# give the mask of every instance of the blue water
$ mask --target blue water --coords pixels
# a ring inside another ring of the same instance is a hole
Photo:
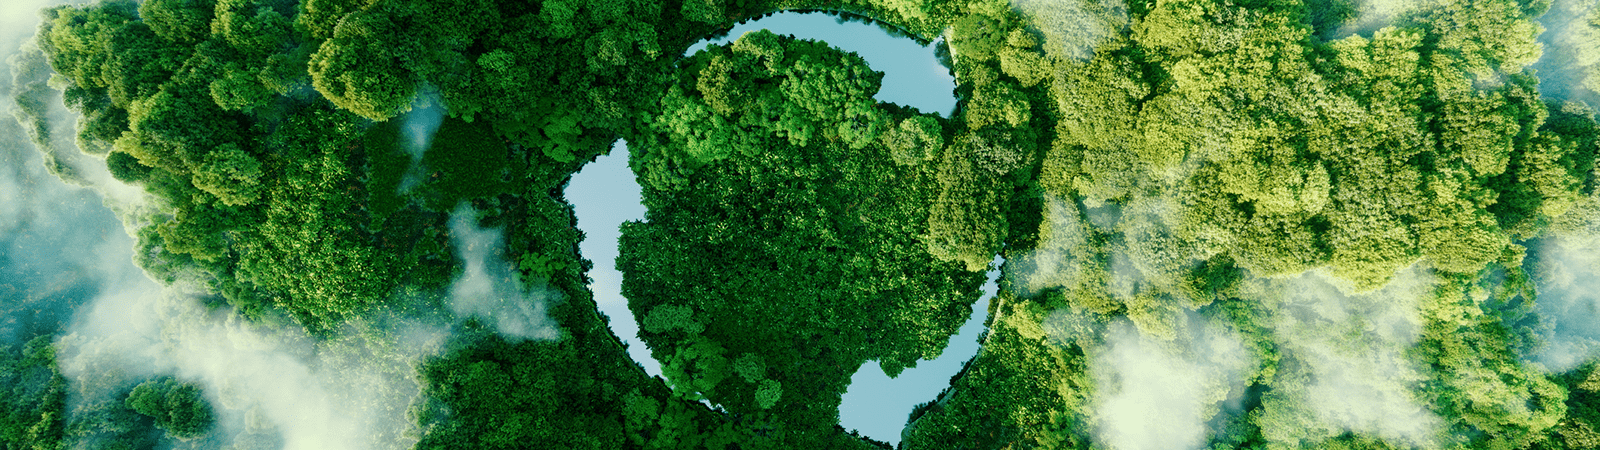
[[[904,370],[897,378],[889,379],[876,361],[870,361],[855,373],[840,406],[840,421],[844,428],[857,430],[865,436],[898,445],[901,432],[913,407],[918,404],[934,400],[940,391],[949,386],[950,379],[979,349],[977,338],[984,328],[983,322],[987,312],[987,305],[997,290],[996,281],[1000,271],[995,270],[988,272],[988,280],[982,287],[985,294],[982,300],[974,305],[973,313],[937,359],[920,362],[916,367]],[[999,266],[998,257],[995,266]]]
[[[589,275],[593,281],[590,287],[601,312],[609,316],[611,329],[628,345],[628,353],[652,375],[661,375],[660,364],[651,357],[645,344],[637,338],[639,328],[620,293],[621,274],[615,266],[621,224],[628,221],[640,221],[644,219],[645,208],[641,202],[641,190],[627,164],[628,154],[626,141],[618,141],[610,153],[585,166],[579,173],[574,175],[565,191],[568,200],[573,204],[579,227],[586,236],[580,244],[581,254],[595,264]]]
[[[747,32],[765,29],[781,35],[791,35],[797,38],[824,41],[838,48],[855,53],[864,58],[873,69],[885,73],[880,91],[874,98],[880,101],[914,107],[924,112],[935,112],[947,117],[952,113],[955,105],[954,91],[955,83],[949,69],[941,65],[935,57],[933,45],[923,46],[909,39],[892,37],[876,26],[856,22],[840,23],[835,17],[819,13],[788,13],[777,14],[735,26],[725,37],[696,44],[688,49],[685,55],[691,55],[709,44],[728,44]]]
[[[746,32],[766,28],[778,34],[826,41],[833,46],[860,54],[874,70],[885,72],[882,89],[874,98],[948,116],[954,110],[954,81],[948,70],[936,61],[933,46],[922,46],[909,39],[892,37],[875,26],[859,23],[840,23],[834,17],[817,13],[781,13],[736,26],[726,37],[694,45],[686,54],[692,54],[710,43],[721,44],[731,42]],[[594,262],[592,290],[601,311],[611,318],[611,329],[629,345],[629,354],[652,375],[660,375],[660,367],[637,336],[638,328],[620,292],[621,274],[615,268],[620,223],[630,220],[643,220],[644,209],[640,202],[640,189],[628,168],[626,142],[620,142],[613,150],[575,175],[565,193],[574,205],[580,227],[587,236],[580,246],[583,255]],[[923,362],[892,380],[885,376],[877,362],[869,362],[856,373],[840,407],[841,425],[878,440],[897,444],[906,419],[914,405],[931,400],[948,385],[949,380],[978,349],[976,338],[981,331],[986,302],[974,305],[974,313],[938,359]],[[991,297],[995,289],[995,272],[991,272],[985,290]]]

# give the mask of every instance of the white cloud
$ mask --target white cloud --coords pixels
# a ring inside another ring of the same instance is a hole
[[[1080,282],[1084,256],[1083,252],[1088,241],[1088,236],[1075,204],[1047,195],[1045,216],[1040,227],[1039,242],[1035,249],[1020,257],[1012,264],[1006,265],[1006,275],[1024,296],[1030,296],[1042,290],[1054,288],[1073,288]]]
[[[543,288],[524,289],[518,272],[505,258],[501,230],[478,228],[475,223],[475,212],[464,204],[452,214],[451,225],[452,241],[465,264],[464,273],[451,285],[450,308],[459,317],[476,317],[495,326],[501,335],[522,339],[550,340],[559,338],[560,334],[554,322],[545,314],[549,304],[562,298],[559,291]]]
[[[1600,62],[1600,33],[1588,24],[1588,16],[1597,4],[1596,0],[1554,0],[1548,12],[1536,20],[1545,28],[1537,39],[1545,49],[1540,59],[1532,66],[1539,78],[1539,90],[1544,97],[1573,101],[1581,101],[1594,105],[1600,105],[1594,92],[1585,85],[1589,68]]]
[[[1094,358],[1097,405],[1096,436],[1099,442],[1113,450],[1178,450],[1203,448],[1208,438],[1207,422],[1220,412],[1224,401],[1243,392],[1245,372],[1253,363],[1230,332],[1191,313],[1183,316],[1180,335],[1176,341],[1162,341],[1141,333],[1127,320],[1115,320],[1108,331],[1105,346]]]
[[[1280,344],[1280,351],[1297,363],[1285,363],[1275,385],[1279,397],[1290,401],[1264,403],[1262,415],[1276,419],[1261,421],[1262,433],[1270,440],[1302,440],[1311,442],[1282,442],[1291,445],[1308,444],[1349,431],[1374,435],[1396,445],[1433,446],[1441,425],[1440,419],[1418,402],[1413,391],[1425,377],[1404,355],[1419,337],[1421,320],[1418,309],[1422,297],[1431,293],[1432,277],[1414,266],[1400,272],[1387,286],[1367,294],[1352,294],[1338,286],[1339,281],[1317,269],[1291,279],[1266,281],[1275,285],[1260,297],[1272,312],[1272,338]]]
[[[445,324],[427,324],[395,320],[385,324],[358,323],[351,326],[377,328],[364,333],[350,328],[328,339],[314,338],[295,326],[272,327],[248,322],[229,310],[208,308],[192,293],[155,284],[131,263],[131,238],[123,238],[101,249],[118,257],[105,259],[103,292],[81,313],[68,334],[57,340],[61,371],[74,383],[73,402],[97,401],[145,379],[168,375],[201,385],[217,413],[217,428],[208,439],[242,445],[248,442],[282,443],[281,449],[358,450],[408,447],[414,440],[404,433],[413,426],[405,412],[421,393],[412,365],[436,351],[449,330]]]
[[[1044,48],[1047,55],[1064,59],[1087,60],[1093,57],[1095,48],[1110,40],[1127,27],[1129,20],[1126,4],[1121,0],[1012,0],[1012,6],[1023,13],[1045,37]]]
[[[1543,345],[1530,357],[1553,372],[1563,372],[1600,357],[1600,322],[1594,319],[1600,316],[1600,240],[1583,238],[1579,236],[1564,236],[1548,240],[1540,249],[1541,257],[1533,268],[1538,295],[1535,306],[1542,324],[1540,335]]]

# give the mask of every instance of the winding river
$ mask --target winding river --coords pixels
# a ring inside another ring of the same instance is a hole
[[[784,12],[741,24],[724,37],[692,45],[687,54],[692,54],[710,44],[727,44],[748,31],[763,29],[804,39],[817,39],[860,55],[876,70],[885,72],[883,87],[874,98],[948,116],[955,107],[953,76],[935,57],[933,46],[922,46],[911,40],[892,36],[873,25],[855,22],[842,22],[827,14]],[[575,207],[579,225],[587,236],[580,246],[583,254],[594,262],[592,290],[602,312],[611,317],[611,327],[629,346],[628,353],[652,375],[661,375],[660,367],[637,336],[638,328],[620,292],[621,273],[615,267],[620,224],[628,220],[643,220],[645,209],[640,203],[640,189],[627,165],[627,143],[619,141],[611,153],[584,167],[572,180],[566,192]],[[841,425],[878,440],[898,444],[907,417],[914,405],[934,399],[964,363],[976,353],[988,297],[994,296],[997,271],[991,271],[985,287],[985,300],[974,306],[974,313],[938,359],[921,363],[893,380],[884,375],[877,362],[868,362],[854,376],[840,408]]]

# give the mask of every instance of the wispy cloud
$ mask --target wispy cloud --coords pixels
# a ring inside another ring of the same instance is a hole
[[[331,338],[314,338],[296,326],[267,326],[246,321],[226,308],[208,307],[200,300],[209,293],[182,286],[164,287],[148,279],[131,261],[132,239],[124,235],[96,250],[117,256],[104,260],[101,293],[80,313],[69,333],[57,340],[60,368],[73,381],[75,402],[92,402],[153,376],[174,376],[200,385],[217,412],[219,428],[206,438],[216,442],[241,444],[248,441],[281,442],[283,449],[315,449],[358,450],[405,447],[412,441],[404,432],[412,426],[405,412],[421,392],[412,366],[437,350],[448,331],[447,325],[395,318],[354,323]]]
[[[1012,0],[1011,5],[1029,18],[1034,27],[1045,36],[1043,47],[1046,54],[1060,59],[1085,60],[1092,58],[1097,47],[1113,38],[1130,24],[1127,9],[1123,0]]]
[[[409,112],[395,119],[401,121],[400,131],[402,136],[401,145],[411,155],[411,163],[398,188],[402,192],[407,191],[419,184],[425,177],[426,169],[423,165],[423,158],[427,149],[431,147],[434,137],[448,113],[436,89],[425,85],[422,91],[414,101]]]
[[[1254,363],[1231,332],[1192,313],[1181,316],[1179,339],[1164,341],[1142,333],[1126,320],[1113,321],[1106,335],[1106,344],[1093,359],[1097,401],[1096,437],[1104,445],[1113,450],[1178,450],[1204,448],[1209,436],[1208,422],[1221,411],[1225,400],[1241,395],[1245,386],[1244,374]]]
[[[546,314],[549,304],[562,298],[558,290],[541,288],[524,289],[520,275],[505,256],[501,230],[480,228],[476,224],[476,213],[463,203],[451,216],[452,240],[461,259],[465,262],[464,273],[450,287],[450,308],[459,317],[475,317],[495,326],[502,335],[515,338],[545,340],[557,339],[560,335],[555,323]]]
[[[1593,106],[1600,106],[1600,98],[1588,84],[1599,80],[1589,81],[1589,69],[1600,62],[1600,30],[1589,24],[1590,15],[1597,5],[1597,0],[1553,0],[1548,12],[1536,20],[1546,29],[1538,38],[1544,49],[1542,56],[1532,67],[1539,78],[1539,89],[1543,97],[1571,101],[1581,101]]]
[[[1543,345],[1529,358],[1555,372],[1565,372],[1600,356],[1600,322],[1594,319],[1600,316],[1600,233],[1574,233],[1547,240],[1539,250],[1539,258],[1533,268],[1537,290],[1536,310],[1541,320],[1540,337]]]
[[[1366,294],[1352,294],[1350,288],[1341,288],[1338,280],[1318,269],[1291,279],[1263,281],[1272,286],[1257,294],[1273,313],[1271,318],[1273,337],[1287,361],[1281,365],[1275,392],[1263,406],[1262,436],[1291,445],[1308,444],[1349,431],[1374,435],[1394,444],[1412,446],[1429,446],[1434,443],[1442,421],[1418,402],[1413,390],[1425,377],[1405,355],[1419,337],[1421,319],[1418,310],[1422,297],[1431,293],[1432,277],[1414,266],[1400,272],[1387,286]]]

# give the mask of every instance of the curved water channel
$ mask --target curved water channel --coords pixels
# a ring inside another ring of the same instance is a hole
[[[893,37],[875,26],[856,22],[843,23],[827,14],[784,12],[739,25],[723,38],[705,41],[691,47],[686,54],[692,54],[710,44],[727,44],[747,32],[765,28],[779,34],[826,41],[831,45],[861,55],[873,69],[884,72],[883,87],[874,98],[948,116],[954,110],[954,80],[948,69],[938,63],[932,46],[922,46],[909,39]],[[584,167],[572,180],[566,192],[575,209],[579,225],[587,236],[581,245],[582,254],[594,262],[591,288],[601,311],[610,317],[612,330],[629,345],[628,353],[652,375],[661,375],[659,363],[651,358],[645,345],[637,339],[638,326],[620,293],[621,274],[615,267],[620,224],[630,220],[643,220],[645,209],[640,203],[640,189],[627,165],[628,154],[625,142],[619,142],[611,153]],[[974,306],[974,313],[938,359],[922,362],[893,379],[886,377],[876,361],[866,363],[854,376],[840,408],[841,425],[875,439],[897,444],[910,411],[917,404],[931,400],[949,384],[949,380],[976,351],[988,299],[994,295],[997,271],[991,271],[984,287],[985,299]]]

